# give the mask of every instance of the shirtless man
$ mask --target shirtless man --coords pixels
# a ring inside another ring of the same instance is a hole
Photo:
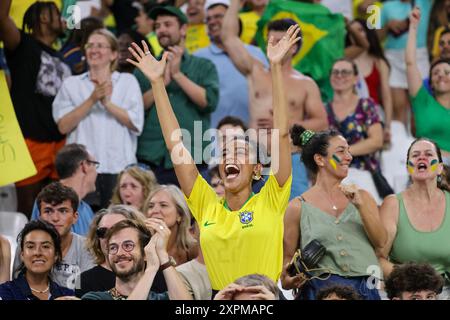
[[[237,35],[239,27],[238,20],[238,15],[240,8],[240,0],[231,0],[230,6],[225,15],[223,23],[221,36],[224,47],[236,67],[247,79],[249,86],[249,106],[250,120],[249,127],[256,129],[272,129],[272,84],[270,71],[265,68],[263,64],[250,55]],[[290,125],[299,124],[308,129],[318,131],[326,129],[328,125],[326,112],[321,99],[319,90],[315,82],[310,78],[305,76],[293,68],[291,62],[293,57],[301,47],[301,40],[293,46],[283,62],[283,73],[290,115]],[[293,178],[291,198],[297,196],[306,191],[308,185],[305,166],[300,162],[298,150],[291,148],[294,152],[292,156],[293,160]],[[268,38],[273,37],[275,44],[283,37],[286,31],[295,21],[288,19],[282,19],[270,23],[268,27]],[[270,150],[270,144],[266,147]],[[264,141],[264,137],[260,135]]]

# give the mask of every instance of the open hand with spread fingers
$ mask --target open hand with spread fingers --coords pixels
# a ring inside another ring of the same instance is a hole
[[[165,67],[166,67],[167,53],[164,53],[161,60],[159,61],[152,56],[148,47],[146,43],[142,40],[143,51],[134,41],[128,49],[133,56],[135,60],[127,59],[128,62],[132,64],[136,67],[152,82],[163,78]]]
[[[283,59],[292,46],[299,41],[301,37],[296,37],[300,31],[300,27],[297,25],[293,25],[288,29],[286,33],[280,41],[276,44],[274,44],[274,39],[272,35],[269,40],[267,48],[267,57],[271,63],[280,63]]]

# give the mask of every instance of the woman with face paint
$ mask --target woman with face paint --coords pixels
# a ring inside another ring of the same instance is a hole
[[[410,262],[429,263],[435,268],[437,272],[446,278],[446,284],[441,298],[449,298],[450,252],[450,199],[448,175],[448,167],[443,165],[441,152],[436,143],[426,138],[421,138],[416,140],[410,145],[407,156],[407,167],[412,183],[406,190],[399,194],[388,196],[383,203],[380,210],[381,219],[388,234],[388,240],[378,253],[384,276],[388,276],[392,272],[394,264]]]
[[[387,240],[386,232],[382,225],[376,203],[370,194],[354,185],[342,185],[341,183],[347,176],[352,158],[349,145],[344,137],[334,130],[315,133],[300,126],[294,126],[290,135],[294,144],[302,148],[302,159],[308,169],[316,178],[315,185],[299,197],[291,201],[285,214],[284,253],[284,268],[281,278],[283,289],[295,289],[296,299],[305,300],[314,300],[320,289],[335,284],[352,286],[364,300],[380,299],[376,285],[376,279],[370,276],[373,270],[380,270],[374,248],[382,248]],[[314,268],[309,275],[289,272],[291,263],[300,245],[302,252],[315,239],[327,250]],[[379,278],[381,273],[373,275]]]
[[[191,155],[183,145],[180,135],[179,125],[167,95],[163,78],[167,55],[163,55],[162,61],[156,61],[144,43],[144,51],[135,44],[130,50],[136,60],[128,60],[145,74],[151,82],[158,116],[167,148],[169,149],[180,186],[187,200],[188,205],[200,228],[201,238],[201,246],[213,291],[219,291],[238,278],[253,273],[263,274],[276,282],[281,272],[282,264],[283,216],[288,203],[292,178],[291,171],[288,108],[283,88],[282,69],[282,62],[289,50],[298,40],[299,26],[291,27],[276,45],[271,37],[267,49],[267,55],[271,64],[273,91],[273,109],[274,127],[272,131],[272,139],[279,138],[278,149],[272,153],[271,172],[264,186],[258,194],[252,194],[252,180],[260,177],[262,165],[257,160],[257,148],[243,136],[231,136],[222,145],[222,160],[218,167],[225,190],[225,197],[218,197],[213,189],[200,175]]]
[[[413,110],[417,137],[426,137],[434,140],[442,149],[442,153],[443,161],[446,165],[450,165],[450,65],[450,60],[446,59],[440,59],[433,63],[430,69],[429,79],[433,95],[429,93],[423,84],[422,77],[416,59],[416,47],[418,28],[421,14],[419,9],[415,8],[410,15],[410,23],[408,39],[408,47],[405,51],[409,94],[411,97],[411,102]]]

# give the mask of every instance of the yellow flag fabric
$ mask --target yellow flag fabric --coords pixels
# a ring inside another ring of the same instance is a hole
[[[37,1],[38,0],[18,0],[20,1],[15,0],[17,1],[12,1],[9,15],[15,23],[18,28],[21,29],[22,27],[23,17],[26,11],[31,5]],[[53,1],[58,7],[60,10],[62,7],[62,0],[40,0],[43,1]]]
[[[6,81],[4,71],[0,71],[0,186],[6,185],[27,178],[36,174],[36,170],[26,145],[14,111]]]

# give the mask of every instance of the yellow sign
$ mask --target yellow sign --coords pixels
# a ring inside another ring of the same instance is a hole
[[[36,174],[36,170],[26,145],[20,128],[18,124],[8,90],[4,72],[0,70],[0,186],[6,185],[27,178]]]

